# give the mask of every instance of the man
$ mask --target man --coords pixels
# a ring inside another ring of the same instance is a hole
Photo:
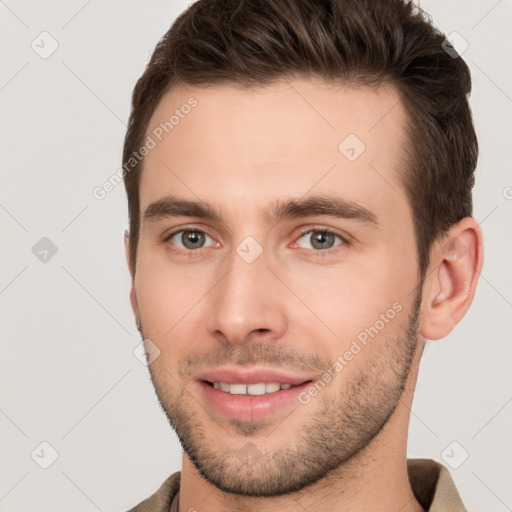
[[[477,143],[467,98],[471,88],[469,69],[417,7],[399,0],[232,0],[200,0],[184,11],[158,45],[135,89],[123,157],[131,227],[124,241],[132,278],[131,303],[146,348],[151,377],[159,400],[184,449],[181,472],[172,474],[151,497],[135,507],[134,511],[239,511],[301,510],[458,511],[465,508],[447,470],[435,461],[406,459],[407,430],[424,340],[444,338],[464,316],[473,298],[482,261],[482,235],[472,213],[471,193],[477,156]]]

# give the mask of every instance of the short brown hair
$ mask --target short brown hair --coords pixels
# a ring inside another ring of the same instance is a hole
[[[472,190],[478,151],[478,145],[468,100],[471,89],[469,66],[447,44],[445,35],[433,26],[430,17],[410,1],[398,0],[198,0],[182,13],[160,41],[133,91],[132,106],[123,152],[124,183],[127,191],[130,225],[130,249],[131,271],[135,273],[140,220],[139,189],[143,160],[131,169],[126,165],[130,158],[143,144],[150,119],[164,94],[174,85],[181,83],[197,86],[232,84],[248,87],[269,84],[279,79],[317,77],[336,83],[354,85],[371,85],[390,84],[398,89],[408,114],[406,130],[408,145],[403,149],[407,167],[402,177],[412,209],[421,277],[426,272],[431,244],[444,234],[451,225],[472,214]]]

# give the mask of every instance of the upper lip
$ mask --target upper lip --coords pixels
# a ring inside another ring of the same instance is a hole
[[[303,373],[291,372],[279,369],[275,369],[268,367],[263,367],[244,369],[226,366],[204,371],[197,374],[196,379],[211,382],[251,384],[262,383],[289,383],[293,385],[298,385],[313,379],[314,377]]]

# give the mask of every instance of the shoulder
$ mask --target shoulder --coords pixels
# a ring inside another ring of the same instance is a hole
[[[441,512],[445,511],[454,512],[466,512],[466,509],[459,494],[457,489],[447,468],[441,464],[431,459],[407,459],[408,474],[411,487],[416,498],[425,510],[432,512]]]
[[[174,473],[167,478],[156,492],[133,508],[128,512],[167,512],[169,511],[172,500],[179,490],[181,473],[180,471]]]

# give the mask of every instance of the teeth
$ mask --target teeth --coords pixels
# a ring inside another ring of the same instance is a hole
[[[213,388],[232,394],[243,395],[247,394],[255,396],[262,395],[279,391],[281,389],[288,389],[293,386],[289,383],[260,383],[245,385],[246,384],[232,383],[233,384],[218,382],[213,382]]]
[[[270,393],[278,391],[282,388],[283,389],[287,389],[287,388],[283,386],[292,386],[289,384],[281,384],[281,385],[278,383],[267,383],[265,386],[265,391],[266,393]]]
[[[246,394],[247,392],[247,386],[243,384],[228,384],[229,389],[229,393],[234,394]]]

